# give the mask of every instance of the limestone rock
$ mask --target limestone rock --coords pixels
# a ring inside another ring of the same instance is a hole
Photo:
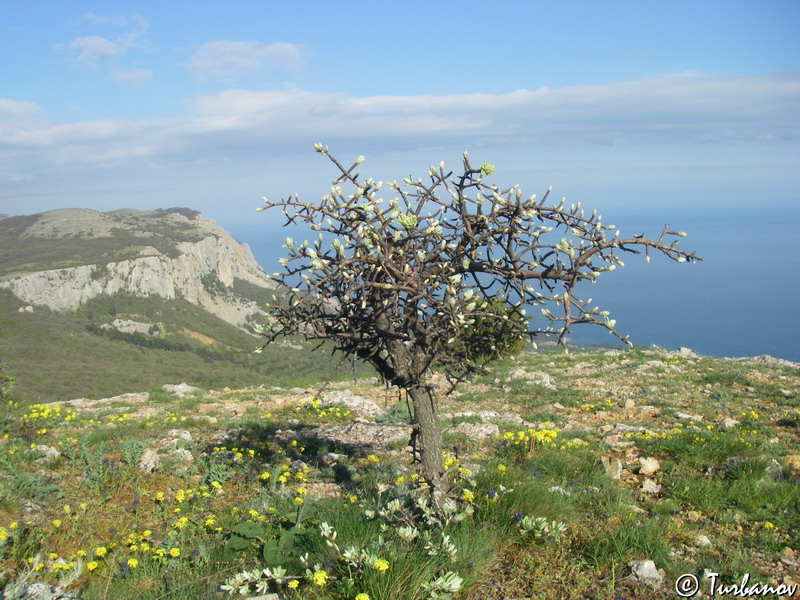
[[[800,477],[800,455],[787,455],[784,459],[787,466],[795,477]]]
[[[660,464],[658,460],[654,458],[650,458],[640,457],[639,461],[641,466],[639,473],[647,477],[651,476],[660,470]]]
[[[660,493],[662,486],[658,484],[653,480],[648,478],[643,481],[641,489],[643,493],[648,494],[654,495]]]
[[[186,397],[197,393],[201,394],[205,391],[199,388],[184,383],[178,384],[166,384],[161,386],[164,391],[171,393],[180,398],[186,398]]]
[[[308,433],[320,439],[338,442],[354,446],[369,446],[386,447],[397,442],[410,440],[412,430],[411,426],[405,426],[378,424],[360,419],[356,419],[352,424],[339,426],[322,427]]]
[[[146,335],[149,335],[154,324],[135,321],[127,319],[115,319],[112,323],[100,325],[101,329],[115,329],[123,333],[138,333]]]
[[[348,390],[335,390],[325,395],[320,401],[320,406],[326,406],[334,404],[342,404],[353,411],[371,417],[375,417],[383,412],[380,406],[373,401],[354,394]]]
[[[706,548],[711,546],[712,544],[709,538],[705,535],[700,534],[695,537],[695,543],[698,547],[702,548]]]
[[[540,372],[528,372],[521,368],[517,368],[509,372],[506,377],[506,381],[511,381],[521,379],[528,380],[529,383],[539,385],[548,389],[555,390],[556,386],[554,379],[548,373]]]
[[[622,473],[622,464],[619,456],[613,455],[606,455],[601,457],[602,463],[608,475],[615,480],[619,480]]]
[[[625,579],[632,583],[642,584],[654,587],[659,587],[663,582],[663,577],[652,560],[629,561],[628,566],[631,570],[630,575]]]
[[[181,462],[194,462],[194,457],[191,452],[185,449],[181,448],[177,448],[169,453],[169,456],[173,457]]]
[[[482,441],[486,439],[494,437],[497,434],[499,434],[499,426],[493,423],[460,423],[452,430],[465,435],[470,439],[477,441]]]
[[[138,470],[145,473],[151,473],[161,466],[161,460],[156,451],[148,448],[143,452],[138,464]]]
[[[45,445],[41,444],[36,446],[31,450],[38,452],[42,454],[44,459],[55,459],[60,457],[61,453],[55,448]]]
[[[691,421],[700,422],[703,420],[703,416],[699,415],[695,415],[682,412],[676,412],[675,417],[680,420],[684,420]]]
[[[714,426],[718,429],[724,429],[726,430],[734,428],[741,423],[738,420],[728,417],[722,420]]]
[[[103,264],[92,264],[20,274],[0,283],[0,288],[8,289],[19,299],[32,305],[45,306],[59,312],[73,310],[95,297],[123,292],[138,296],[158,296],[169,299],[181,297],[201,307],[228,322],[241,327],[250,315],[264,312],[253,302],[232,294],[234,280],[239,279],[265,289],[273,289],[277,286],[258,266],[248,245],[237,242],[224,230],[212,221],[198,218],[190,219],[174,212],[158,218],[179,228],[191,229],[199,240],[176,242],[174,257],[159,253]],[[56,237],[69,234],[70,223],[84,233],[88,227],[93,236],[112,236],[115,228],[125,228],[134,236],[144,237],[149,233],[125,224],[126,215],[74,209],[70,209],[75,215],[72,223],[62,215],[56,222],[55,210],[45,214],[22,235],[29,237]],[[222,289],[210,289],[207,285],[209,278],[218,281]]]

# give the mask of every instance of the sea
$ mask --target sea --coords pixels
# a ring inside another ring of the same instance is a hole
[[[672,350],[686,347],[700,354],[722,357],[745,357],[767,355],[800,363],[800,209],[786,209],[776,215],[755,205],[751,214],[737,214],[727,217],[712,214],[687,216],[680,221],[680,229],[689,232],[689,236],[680,240],[681,247],[695,251],[703,262],[679,264],[655,254],[647,264],[642,256],[620,254],[625,266],[602,275],[595,284],[584,284],[577,295],[610,312],[617,323],[617,329],[637,346],[656,346]],[[279,271],[278,259],[286,252],[281,246],[286,235],[304,240],[303,233],[249,224],[231,229],[234,238],[249,244],[257,260],[267,273]],[[622,346],[606,329],[595,326],[575,326],[569,338],[573,344]],[[641,232],[634,220],[615,223],[624,234]],[[657,237],[659,230],[647,229],[648,237]]]

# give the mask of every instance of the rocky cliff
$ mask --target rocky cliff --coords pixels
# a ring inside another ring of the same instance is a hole
[[[256,303],[234,292],[234,285],[237,279],[263,289],[273,289],[277,286],[258,266],[248,246],[236,241],[217,224],[188,209],[145,211],[126,210],[104,213],[83,209],[64,209],[31,216],[4,219],[0,234],[2,255],[6,263],[0,276],[0,285],[28,304],[46,306],[56,311],[71,311],[94,297],[122,292],[138,296],[160,296],[167,299],[184,298],[234,325],[242,326],[250,316],[261,312]],[[40,268],[48,264],[44,257],[56,256],[50,263],[72,265],[62,268]],[[20,248],[30,247],[27,255]]]

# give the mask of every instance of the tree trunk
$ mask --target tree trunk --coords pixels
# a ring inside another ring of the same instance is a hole
[[[444,491],[444,473],[441,436],[435,404],[432,391],[424,387],[416,387],[408,390],[413,402],[415,414],[415,420],[419,430],[420,451],[424,476],[431,489],[431,500],[434,510],[438,513],[441,507],[442,495]]]

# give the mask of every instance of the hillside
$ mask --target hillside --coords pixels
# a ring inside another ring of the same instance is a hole
[[[61,209],[29,216],[7,218],[0,221],[0,289],[9,289],[20,300],[34,306],[44,306],[60,312],[74,310],[96,297],[124,293],[140,297],[157,296],[168,299],[182,298],[239,327],[261,312],[252,299],[234,291],[238,281],[263,289],[275,289],[275,283],[265,275],[255,261],[249,247],[234,240],[212,221],[203,219],[199,212],[184,208],[144,211],[129,209],[103,213],[86,209]]]
[[[770,358],[720,359],[654,349],[542,351],[495,363],[488,374],[464,383],[455,393],[439,396],[451,501],[444,529],[429,525],[414,500],[423,493],[409,447],[408,409],[401,396],[372,379],[341,381],[321,390],[271,385],[229,390],[188,389],[180,386],[98,400],[81,399],[42,406],[13,405],[0,420],[0,564],[7,581],[71,582],[66,591],[84,599],[220,599],[240,591],[243,598],[314,598],[318,600],[539,599],[674,599],[674,583],[697,577],[702,593],[743,582],[784,591],[767,596],[788,598],[800,575],[800,365]]]
[[[251,353],[259,344],[252,325],[265,322],[264,305],[272,295],[281,293],[255,262],[248,247],[233,240],[223,229],[189,208],[143,211],[129,209],[104,213],[83,209],[64,209],[28,216],[9,217],[0,221],[0,363],[18,379],[18,393],[30,401],[46,402],[73,397],[99,397],[140,390],[179,380],[204,387],[257,385],[265,381],[284,383],[324,376],[334,363],[327,358],[311,357],[301,341],[289,341],[256,357]]]

